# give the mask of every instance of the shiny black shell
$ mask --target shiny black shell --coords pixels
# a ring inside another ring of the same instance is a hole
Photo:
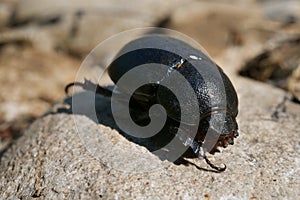
[[[199,108],[199,114],[201,121],[199,125],[200,131],[202,126],[203,131],[207,131],[205,126],[208,126],[203,119],[215,111],[227,111],[218,115],[209,123],[214,126],[217,131],[220,135],[226,135],[237,129],[237,125],[235,119],[238,113],[238,100],[236,92],[231,82],[220,67],[219,67],[205,54],[201,51],[182,41],[168,36],[147,36],[135,40],[129,43],[122,49],[108,68],[109,75],[115,84],[122,76],[130,70],[137,66],[147,63],[158,63],[169,66],[183,59],[185,62],[176,70],[184,76],[194,90],[197,97]],[[180,121],[180,106],[176,98],[168,88],[162,87],[158,84],[150,84],[137,90],[133,97],[134,102],[142,104],[147,108],[153,104],[158,103],[164,106],[167,111],[168,116],[176,121]],[[189,95],[184,88],[181,88],[181,94],[187,96],[186,104],[189,105],[190,102]],[[218,131],[218,124],[224,123],[225,118],[225,127]],[[141,74],[139,78],[147,79],[148,74]],[[126,85],[120,87],[126,94]],[[192,122],[186,121],[187,125]],[[152,101],[151,105],[146,103]],[[192,59],[196,57],[200,59]]]

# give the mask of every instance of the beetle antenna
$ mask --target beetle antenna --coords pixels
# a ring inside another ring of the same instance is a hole
[[[98,84],[94,84],[94,83],[86,79],[85,79],[83,83],[79,82],[73,82],[68,84],[65,88],[65,93],[68,94],[69,88],[75,86],[79,86],[83,88],[85,90],[91,91],[97,93],[95,94],[100,94],[107,97],[111,97],[112,95],[112,91],[108,89],[102,87]]]

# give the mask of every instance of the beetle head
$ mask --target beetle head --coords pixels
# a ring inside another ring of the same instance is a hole
[[[234,116],[226,110],[218,110],[207,113],[202,117],[201,117],[198,130],[198,140],[202,142],[210,145],[214,147],[213,149],[220,146],[226,148],[229,144],[233,145],[234,143],[234,138],[238,136],[238,127]]]

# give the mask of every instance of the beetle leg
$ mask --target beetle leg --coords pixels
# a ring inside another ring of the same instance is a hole
[[[212,168],[218,171],[219,172],[225,171],[226,167],[225,163],[224,165],[223,163],[224,167],[219,167],[214,164],[207,158],[205,149],[202,147],[202,143],[200,144],[195,140],[191,139],[190,137],[186,137],[185,135],[179,133],[178,135],[180,139],[184,142],[184,145],[188,145],[198,157],[200,157],[204,158],[207,164]]]
[[[68,94],[69,88],[73,86],[79,86],[86,90],[94,92],[97,94],[100,94],[104,96],[111,97],[112,95],[112,91],[102,87],[98,84],[94,84],[94,83],[86,79],[85,78],[84,83],[78,82],[73,82],[68,84],[65,88],[65,93]]]
[[[226,170],[226,166],[227,165],[223,164],[224,166],[223,167],[219,167],[215,165],[212,163],[211,162],[204,153],[203,159],[204,158],[207,164],[214,169],[215,169],[220,172],[221,172]]]
[[[207,158],[206,153],[206,152],[203,147],[199,146],[197,149],[199,150],[195,152],[194,150],[194,152],[200,157],[204,158],[207,164],[212,168],[218,171],[219,172],[225,171],[226,169],[226,165],[224,164],[223,163],[224,167],[219,167],[214,164]]]

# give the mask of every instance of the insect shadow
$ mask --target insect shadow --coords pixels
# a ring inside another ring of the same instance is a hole
[[[87,117],[96,123],[104,125],[109,127],[118,131],[118,133],[128,140],[146,148],[152,153],[157,156],[161,160],[168,160],[172,162],[177,165],[191,165],[195,167],[200,170],[212,172],[219,173],[219,171],[212,169],[203,168],[187,160],[187,158],[197,158],[197,156],[193,153],[192,149],[188,148],[187,149],[176,161],[170,160],[166,157],[162,156],[158,154],[154,154],[153,151],[163,148],[167,144],[172,140],[178,140],[173,144],[178,145],[183,145],[179,139],[175,137],[176,133],[176,128],[179,124],[175,121],[169,118],[168,117],[164,126],[160,132],[153,136],[149,138],[138,138],[126,133],[120,129],[115,121],[112,113],[111,104],[111,100],[110,98],[95,94],[89,91],[84,91],[75,94],[72,96],[65,98],[63,102],[65,106],[57,108],[55,112],[49,112],[45,115],[52,114],[65,113],[69,114],[76,114],[83,115]],[[171,149],[166,149],[168,152],[174,148],[178,148],[175,146],[170,146]],[[76,101],[76,105],[74,102],[73,99],[80,99],[80,101]],[[136,123],[139,125],[143,125],[138,122]],[[74,109],[77,110],[76,113],[74,113]],[[170,131],[174,130],[175,132]],[[80,108],[79,110],[76,109]]]

